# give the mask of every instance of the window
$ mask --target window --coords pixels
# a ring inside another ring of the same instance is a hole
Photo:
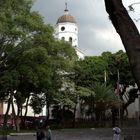
[[[65,37],[62,37],[61,40],[65,40]]]
[[[63,25],[61,28],[61,31],[64,31],[65,29],[65,27]]]
[[[69,37],[69,42],[72,43],[72,37]]]

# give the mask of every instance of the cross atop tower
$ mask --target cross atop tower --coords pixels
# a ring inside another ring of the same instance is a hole
[[[68,12],[67,6],[67,2],[65,2],[65,10],[63,11]]]

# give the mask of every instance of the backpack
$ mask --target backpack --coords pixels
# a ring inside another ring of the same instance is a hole
[[[116,127],[114,129],[114,133],[118,135],[120,134],[120,128]]]

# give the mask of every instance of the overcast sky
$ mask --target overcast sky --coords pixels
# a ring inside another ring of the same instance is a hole
[[[33,8],[35,11],[39,11],[39,12],[44,18],[45,23],[48,23],[54,26],[55,26],[57,19],[64,14],[65,4],[67,1],[68,5],[68,9],[70,14],[75,17],[79,30],[79,48],[87,55],[93,56],[95,55],[99,55],[103,52],[106,51],[110,51],[114,53],[121,49],[121,50],[125,50],[122,44],[119,36],[116,32],[114,28],[108,18],[108,16],[105,10],[104,1],[105,0],[36,0],[36,1]],[[139,4],[132,6],[135,8],[135,12],[130,12],[132,19],[136,19],[140,18],[140,4]],[[126,8],[131,4],[136,2],[140,2],[140,0],[123,0],[123,2]],[[135,23],[138,28],[139,30],[140,28],[140,19],[138,23],[134,21]]]

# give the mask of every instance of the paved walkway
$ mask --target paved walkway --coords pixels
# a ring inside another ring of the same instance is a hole
[[[112,140],[112,129],[62,129],[60,130],[53,130],[52,132],[53,136],[53,140]],[[25,136],[8,136],[8,140],[36,140],[36,136],[32,134],[28,136],[24,135]]]
[[[64,130],[54,131],[54,140],[112,140],[112,130],[110,129],[70,129],[68,130]]]
[[[112,129],[110,128],[104,129],[106,128],[101,129],[102,128],[98,129],[68,129],[54,130],[52,131],[53,135],[53,140],[112,140]],[[134,138],[131,140],[140,140],[140,129],[123,129],[122,131],[121,140],[124,140],[124,136],[131,136]],[[8,139],[6,140],[36,140],[36,136],[32,134],[31,135],[17,136],[8,136]],[[2,140],[1,138],[0,140]]]

